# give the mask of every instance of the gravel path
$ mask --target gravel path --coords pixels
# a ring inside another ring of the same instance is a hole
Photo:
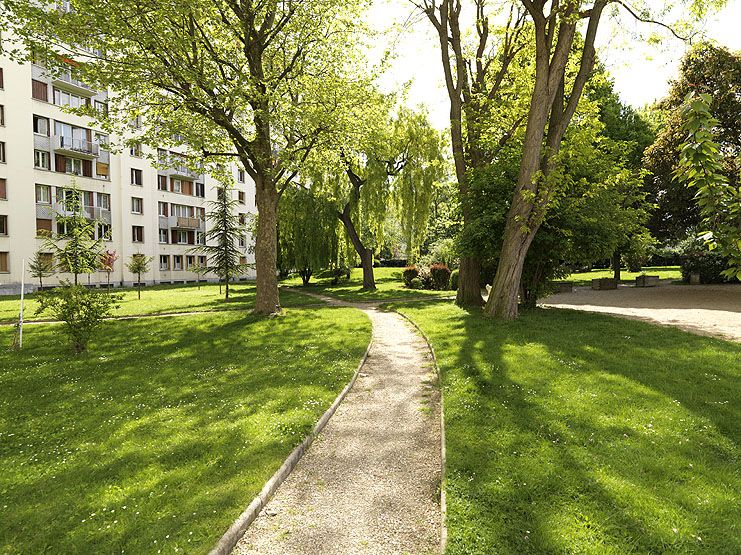
[[[436,553],[440,551],[441,517],[439,502],[441,470],[439,392],[427,345],[399,314],[366,308],[373,325],[373,341],[368,359],[355,384],[326,427],[234,549],[235,554],[416,554]]]
[[[542,300],[542,305],[556,307],[606,313],[662,324],[675,326],[690,332],[741,342],[741,284],[707,285],[675,285],[663,283],[659,287],[641,288],[621,286],[616,290],[606,290],[600,291],[579,287],[572,293],[555,294]]]

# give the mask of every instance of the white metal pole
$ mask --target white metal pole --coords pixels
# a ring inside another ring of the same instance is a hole
[[[24,302],[25,280],[25,258],[22,261],[22,268],[21,291],[20,305],[19,324],[19,348],[22,348],[23,338],[23,324]]]

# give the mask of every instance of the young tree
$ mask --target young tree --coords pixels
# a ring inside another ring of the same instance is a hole
[[[42,250],[38,250],[34,254],[29,264],[30,276],[39,279],[39,290],[43,289],[43,278],[48,277],[54,274],[54,264],[52,256]]]
[[[51,9],[32,0],[0,0],[2,24],[32,47],[37,55],[47,54],[51,64],[65,65],[64,60],[76,60],[70,71],[94,87],[116,89],[106,112],[87,111],[109,129],[124,129],[136,117],[142,116],[146,125],[127,134],[155,147],[172,143],[175,135],[199,157],[222,165],[226,159],[239,161],[255,183],[258,220],[255,247],[257,279],[256,311],[264,314],[280,310],[276,266],[276,229],[278,202],[282,191],[292,182],[312,150],[335,134],[345,103],[354,99],[342,89],[355,78],[358,23],[359,1],[307,0],[300,1],[151,0],[144,5],[122,0],[75,0],[73,9]],[[29,49],[15,54],[29,56]]]
[[[281,265],[286,271],[296,270],[301,277],[304,285],[308,284],[313,273],[319,269],[328,267],[338,258],[338,223],[334,204],[321,197],[307,188],[297,186],[286,189],[280,201],[279,242]]]
[[[197,288],[199,291],[200,289],[202,279],[209,271],[208,265],[197,263],[191,267],[191,271],[196,274]]]
[[[244,270],[244,265],[240,263],[242,252],[238,246],[239,239],[245,232],[245,227],[239,223],[238,208],[239,202],[231,196],[231,188],[222,186],[217,189],[217,200],[209,202],[210,210],[207,214],[207,219],[211,225],[206,234],[207,244],[197,247],[193,250],[207,255],[209,262],[208,269],[225,282],[225,299],[229,301],[230,282]]]
[[[110,289],[110,275],[114,268],[115,263],[119,258],[115,250],[108,249],[101,256],[100,264],[101,268],[106,272],[107,276],[107,289]]]
[[[79,274],[95,272],[98,267],[104,244],[103,238],[95,238],[97,221],[89,219],[84,211],[81,193],[74,182],[71,187],[63,190],[60,201],[61,211],[56,213],[57,226],[58,231],[49,235],[45,241],[45,249],[52,252],[52,256],[57,262],[57,266],[62,272],[74,274],[73,284],[78,286],[78,278]]]
[[[129,272],[137,275],[137,289],[138,299],[141,299],[141,285],[142,281],[141,276],[150,271],[150,263],[152,259],[141,253],[134,253],[126,265]]]

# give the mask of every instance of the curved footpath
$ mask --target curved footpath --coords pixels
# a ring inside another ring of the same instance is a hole
[[[439,498],[441,473],[440,408],[437,380],[428,346],[406,320],[398,314],[362,307],[373,323],[373,338],[368,358],[355,383],[325,428],[235,547],[234,554],[422,554],[439,552],[442,522]],[[349,306],[345,303],[329,301],[333,304]]]

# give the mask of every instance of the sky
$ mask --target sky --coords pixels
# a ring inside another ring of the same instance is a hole
[[[429,21],[414,15],[414,8],[409,0],[376,0],[369,11],[368,20],[372,28],[389,33],[386,40],[378,42],[384,45],[389,39],[393,45],[393,57],[389,68],[381,81],[381,87],[388,91],[408,85],[407,105],[423,105],[428,109],[432,123],[440,129],[448,125],[449,104],[444,87],[437,36]],[[648,34],[659,30],[652,25],[637,22],[629,16],[622,15],[617,18],[609,17],[603,21],[597,40],[598,55],[615,80],[615,87],[623,102],[638,108],[662,98],[668,92],[670,80],[676,76],[679,62],[688,47],[684,42],[665,33],[663,41],[654,46],[636,38],[636,33]],[[729,0],[725,8],[704,22],[702,29],[704,35],[733,50],[741,50],[741,0]]]

